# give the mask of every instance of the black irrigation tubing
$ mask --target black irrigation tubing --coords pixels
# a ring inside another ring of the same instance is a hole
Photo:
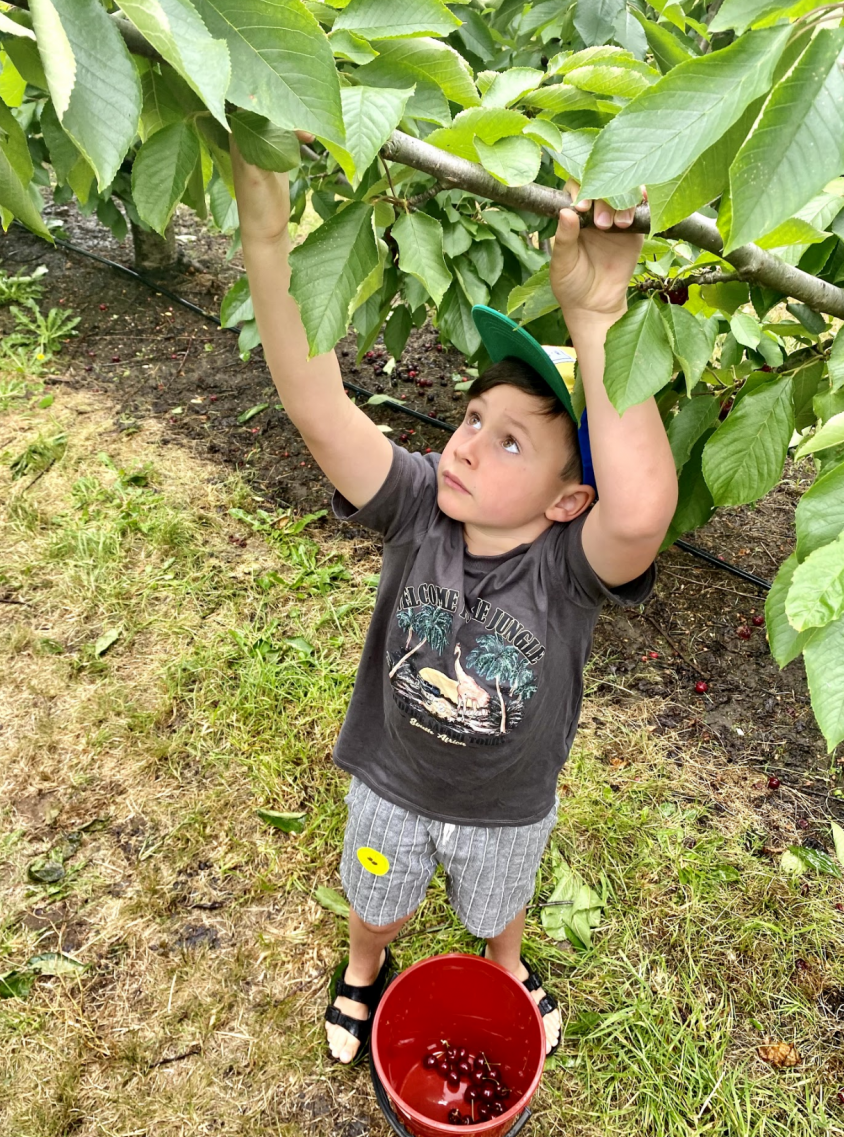
[[[208,321],[222,327],[220,319],[168,289],[125,265],[94,253],[63,239],[54,238],[56,245],[64,249],[81,255],[127,275],[155,292],[165,296]],[[745,581],[769,591],[773,583],[748,572],[695,545],[679,539],[673,543],[683,551],[695,556],[713,566],[733,574]],[[453,425],[402,404],[389,397],[390,408],[430,425],[451,433],[456,429]],[[373,397],[373,393],[353,383],[343,380],[344,387],[356,394],[369,398]],[[237,328],[224,329],[237,335]],[[32,232],[18,222],[14,222],[27,232]]]

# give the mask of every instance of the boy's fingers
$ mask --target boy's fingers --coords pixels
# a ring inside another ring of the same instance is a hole
[[[619,227],[626,227],[631,224],[635,216],[635,207],[624,210],[617,211],[615,215],[615,225]]]
[[[314,141],[315,135],[309,132],[305,131],[300,131],[295,131],[297,137],[301,142],[306,143],[310,143]]]
[[[580,183],[573,179],[568,179],[564,187],[566,192],[570,195],[574,207],[580,212],[585,212],[591,207],[592,203],[591,199],[584,199],[578,202],[578,196],[580,189]]]

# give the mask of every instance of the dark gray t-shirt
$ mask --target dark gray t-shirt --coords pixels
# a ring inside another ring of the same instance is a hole
[[[600,607],[606,598],[625,606],[645,602],[656,578],[654,567],[619,589],[606,588],[588,564],[580,540],[585,514],[568,524],[555,523],[533,541],[496,556],[473,556],[465,548],[462,526],[438,508],[436,471],[441,455],[410,453],[394,445],[393,462],[383,486],[359,511],[336,490],[332,504],[336,517],[376,530],[384,535],[383,562],[375,608],[358,670],[351,703],[334,751],[334,760],[384,798],[423,816],[451,823],[488,826],[529,824],[541,819],[553,808],[556,782],[574,739],[582,700],[582,677]]]

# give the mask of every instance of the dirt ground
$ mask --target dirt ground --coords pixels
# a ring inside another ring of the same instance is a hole
[[[152,416],[164,425],[166,441],[195,446],[198,454],[243,472],[253,485],[277,503],[306,511],[329,508],[330,488],[279,405],[259,348],[245,364],[238,356],[235,336],[116,271],[12,228],[0,241],[0,261],[7,272],[47,265],[43,305],[70,308],[80,317],[79,334],[57,358],[54,382],[110,395],[124,429]],[[843,816],[844,765],[831,759],[813,719],[801,660],[780,671],[768,651],[764,628],[752,622],[764,609],[764,590],[701,562],[674,546],[660,557],[658,589],[643,613],[605,609],[597,629],[591,677],[595,688],[628,704],[632,698],[665,700],[653,729],[679,731],[684,738],[722,748],[732,760],[758,766],[760,798],[769,792],[761,774],[774,773],[815,811]],[[337,346],[344,378],[374,393],[387,392],[417,410],[455,425],[461,418],[465,396],[455,391],[452,377],[466,362],[455,350],[441,350],[436,331],[428,325],[414,332],[392,377],[381,373],[387,354],[378,343],[375,358],[356,365],[353,335]],[[721,510],[710,524],[690,537],[697,545],[769,581],[794,545],[794,506],[812,479],[804,462],[757,506]],[[179,244],[190,264],[186,271],[160,278],[162,284],[208,312],[218,312],[221,295],[242,270],[239,255],[226,262],[227,240],[197,229],[187,217],[180,219]],[[84,219],[69,207],[53,207],[71,241],[99,255],[131,265],[131,242],[118,243],[95,219]],[[374,420],[393,427],[393,440],[414,450],[441,449],[448,437],[442,430],[381,406],[371,408]],[[367,532],[343,527],[353,556],[371,554],[375,545]],[[242,425],[237,417],[261,402],[270,407]],[[319,525],[334,535],[341,527],[329,514]],[[736,635],[742,624],[752,629],[748,641]],[[695,693],[696,681],[707,681],[707,694]],[[0,309],[3,331],[9,313]]]

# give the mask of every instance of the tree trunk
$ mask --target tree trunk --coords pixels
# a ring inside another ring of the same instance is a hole
[[[389,673],[389,677],[391,680],[402,664],[416,652],[427,642],[427,638],[423,638],[418,645],[404,655],[392,669]]]
[[[501,707],[501,720],[500,733],[506,733],[506,706],[502,695],[498,676],[496,675],[495,681],[496,683],[496,689]]]
[[[145,230],[130,221],[134,251],[134,266],[138,271],[157,272],[173,268],[177,260],[177,250],[175,238],[175,228],[172,220],[167,226],[164,237],[152,230]]]

